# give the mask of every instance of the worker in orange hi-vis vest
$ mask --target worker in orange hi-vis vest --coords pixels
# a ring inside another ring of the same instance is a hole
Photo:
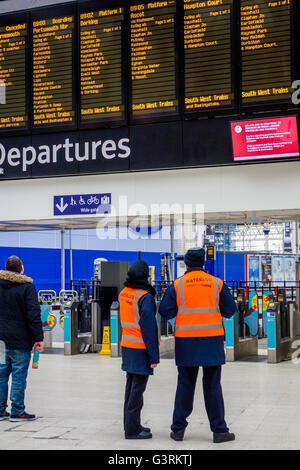
[[[141,426],[141,412],[143,405],[143,395],[145,391],[149,377],[153,372],[159,362],[159,350],[158,331],[156,319],[156,301],[155,303],[156,292],[153,286],[149,284],[149,268],[146,262],[140,260],[133,264],[128,273],[124,288],[119,296],[122,331],[122,338],[121,342],[122,350],[122,370],[127,371],[127,377],[124,408],[124,430],[126,439],[147,439],[152,438],[151,429]]]
[[[201,248],[196,248],[188,251],[185,256],[186,273],[175,281],[168,289],[160,305],[159,314],[168,320],[176,317],[175,326],[175,357],[178,370],[178,381],[173,418],[171,429],[171,438],[177,441],[182,441],[188,424],[187,419],[192,412],[195,390],[199,368],[203,366],[203,389],[206,409],[213,435],[213,442],[218,443],[235,440],[234,434],[230,433],[225,421],[224,404],[221,383],[221,367],[225,362],[223,317],[229,318],[235,314],[236,306],[229,290],[222,280],[209,274],[204,270],[205,260],[205,250]]]

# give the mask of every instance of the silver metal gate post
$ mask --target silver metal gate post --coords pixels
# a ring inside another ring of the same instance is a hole
[[[72,240],[72,229],[69,229],[69,240],[70,258],[70,281],[73,281],[73,257]]]
[[[61,290],[65,290],[65,229],[62,229],[61,232]]]

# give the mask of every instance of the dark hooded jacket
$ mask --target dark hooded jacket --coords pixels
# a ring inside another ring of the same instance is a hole
[[[146,350],[122,347],[122,369],[129,373],[143,375],[152,375],[154,370],[150,368],[150,364],[159,364],[159,352],[158,331],[156,319],[156,304],[155,302],[156,292],[153,286],[148,283],[149,271],[148,265],[144,261],[140,260],[133,264],[128,273],[126,281],[123,285],[130,288],[147,290],[147,293],[141,297],[138,303],[140,319],[139,323]]]
[[[32,349],[34,343],[43,341],[43,333],[40,307],[36,290],[33,284],[32,279],[24,275],[8,271],[0,271],[0,340],[4,342],[7,349],[29,351]]]

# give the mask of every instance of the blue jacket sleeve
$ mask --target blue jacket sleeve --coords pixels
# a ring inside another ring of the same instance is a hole
[[[219,303],[222,316],[226,318],[231,318],[237,311],[236,304],[231,294],[229,289],[225,283],[223,283],[223,285],[222,289],[220,293],[220,301]]]
[[[140,318],[139,323],[144,343],[145,343],[147,353],[151,364],[159,364],[159,350],[158,331],[156,319],[156,305],[154,297],[150,294],[145,294],[139,301],[139,308]]]
[[[171,284],[167,290],[161,302],[159,309],[159,313],[164,319],[169,320],[175,317],[177,317],[176,316],[178,312],[178,308],[176,298],[176,294],[174,286],[174,284]]]

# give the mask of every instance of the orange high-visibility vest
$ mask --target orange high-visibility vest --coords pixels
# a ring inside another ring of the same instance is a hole
[[[175,337],[201,337],[224,336],[224,331],[221,314],[219,306],[219,300],[220,294],[223,284],[221,280],[203,271],[192,271],[177,279],[174,284],[178,309],[175,325]]]
[[[122,328],[122,336],[121,345],[128,348],[139,349],[146,349],[142,336],[141,330],[139,324],[139,320],[140,318],[138,302],[144,295],[148,293],[146,290],[142,290],[125,287],[122,291],[119,296],[120,310],[120,316]]]

